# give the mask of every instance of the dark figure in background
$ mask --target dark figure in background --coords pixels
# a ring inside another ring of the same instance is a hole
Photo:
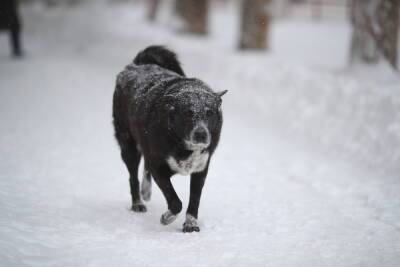
[[[18,4],[16,0],[0,0],[0,30],[6,30],[9,32],[13,56],[18,57],[22,56],[22,52],[20,40],[20,35],[21,27],[20,20],[18,14]]]

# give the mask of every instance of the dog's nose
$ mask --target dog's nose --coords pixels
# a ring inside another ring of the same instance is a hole
[[[194,143],[207,143],[208,141],[208,132],[206,128],[204,127],[198,127],[194,130],[193,135],[193,139]]]

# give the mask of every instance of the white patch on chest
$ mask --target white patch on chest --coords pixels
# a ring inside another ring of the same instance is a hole
[[[167,157],[167,162],[172,170],[182,175],[188,175],[192,173],[200,172],[204,170],[207,164],[209,156],[209,153],[205,152],[201,154],[201,150],[196,150],[186,159],[177,161],[176,159],[171,156]]]

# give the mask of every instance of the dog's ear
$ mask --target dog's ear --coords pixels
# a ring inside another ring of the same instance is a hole
[[[216,92],[216,95],[220,97],[221,97],[227,93],[229,91],[227,90],[222,90],[224,91]]]
[[[220,111],[221,107],[222,101],[222,96],[228,92],[228,90],[222,90],[224,91],[216,92],[216,94],[218,97],[218,108]]]

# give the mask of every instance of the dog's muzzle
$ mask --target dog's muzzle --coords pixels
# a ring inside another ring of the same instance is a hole
[[[210,143],[210,134],[204,123],[200,123],[202,124],[197,125],[192,131],[190,135],[190,140],[185,142],[188,149],[191,150],[204,149],[208,147]]]
[[[197,144],[204,143],[208,143],[209,135],[209,134],[206,128],[204,127],[197,127],[193,132],[192,137],[191,139],[193,143]]]

